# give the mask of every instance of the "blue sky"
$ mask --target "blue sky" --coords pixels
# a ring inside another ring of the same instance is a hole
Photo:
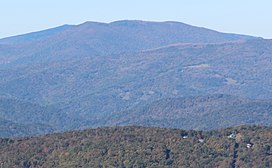
[[[0,38],[30,32],[41,30],[65,24],[79,24],[86,21],[91,21],[108,22],[127,19],[131,20],[166,21],[178,21],[197,26],[204,27],[224,32],[238,33],[264,37],[272,39],[272,0],[133,0],[71,0],[45,0],[41,1],[33,0],[2,0],[0,3]]]

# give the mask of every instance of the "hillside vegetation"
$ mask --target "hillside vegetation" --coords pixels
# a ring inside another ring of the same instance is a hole
[[[54,131],[55,130],[47,125],[43,125],[39,123],[33,124],[23,124],[15,123],[5,119],[0,118],[0,137],[20,137],[37,135],[46,134]]]
[[[85,58],[81,60],[74,60],[29,66],[24,66],[4,69],[0,71],[0,92],[2,96],[7,97],[25,102],[25,101],[45,107],[49,106],[57,109],[57,113],[53,112],[43,113],[47,115],[55,114],[54,119],[62,120],[63,123],[70,117],[68,124],[61,124],[66,127],[75,129],[83,127],[100,126],[98,121],[104,123],[107,116],[119,115],[120,112],[124,112],[170,98],[188,97],[211,94],[229,94],[244,98],[259,99],[271,99],[272,95],[271,88],[271,84],[272,74],[270,70],[272,68],[271,57],[272,50],[270,42],[265,40],[259,41],[258,40],[238,44],[206,45],[181,45],[163,48],[136,54],[131,54],[117,55],[111,57],[105,56],[101,56],[93,58]],[[259,113],[263,116],[262,108],[272,108],[269,105],[261,108],[257,105],[249,105],[252,107],[238,107],[241,109],[254,109],[253,113],[248,113],[240,118],[248,117],[247,123],[254,123],[265,120],[256,121],[253,116]],[[50,126],[55,127],[61,125],[60,123],[51,122]],[[36,121],[31,119],[40,113],[34,113],[29,121]],[[271,113],[268,113],[268,118],[271,118]],[[21,112],[28,110],[21,108]],[[228,110],[237,111],[233,108]],[[3,109],[6,111],[13,112],[7,109]],[[11,120],[8,117],[3,119]]]
[[[62,131],[104,126],[125,125],[135,125],[169,127],[188,129],[213,129],[243,124],[256,124],[271,125],[272,75],[272,40],[242,35],[224,33],[176,22],[158,22],[126,21],[107,23],[88,22],[78,25],[66,25],[51,29],[8,38],[0,39],[0,118],[10,123],[26,126],[30,134],[35,131],[31,129],[33,125],[41,125],[43,129],[38,129],[41,134],[53,131]],[[22,135],[18,129],[9,129],[13,132],[8,134],[4,128],[2,134],[0,130],[0,137]],[[208,95],[232,95],[228,96],[212,98]]]
[[[136,108],[128,111],[118,113],[110,116],[105,119],[106,125],[131,125],[154,126],[173,128],[208,130],[240,125],[271,125],[272,121],[272,101],[250,100],[228,95],[214,94],[215,95],[200,96],[181,98],[173,98],[156,101],[143,107]]]
[[[5,121],[0,123],[0,137],[13,137],[45,134],[51,132],[89,128],[91,127],[118,126],[138,125],[139,126],[154,126],[170,128],[209,130],[247,124],[248,125],[264,125],[271,126],[272,120],[272,102],[267,100],[252,100],[228,95],[218,94],[213,95],[197,96],[182,98],[174,98],[164,99],[148,104],[143,104],[125,111],[106,113],[105,116],[101,114],[97,117],[86,114],[84,115],[90,118],[78,116],[80,115],[75,111],[73,115],[70,115],[59,109],[51,107],[43,107],[38,105],[11,99],[0,99],[0,117]]]
[[[229,167],[236,167],[267,168],[272,166],[272,127],[242,126],[213,131],[206,132],[200,131],[187,131],[175,129],[150,128],[140,127],[120,127],[92,129],[81,131],[53,134],[41,137],[37,137],[20,139],[0,139],[0,166],[5,167],[82,167],[118,167],[122,168],[129,167],[170,167],[186,168],[189,167],[220,167],[224,168]],[[228,138],[233,132],[237,136],[233,138]],[[249,148],[246,145],[251,144]]]

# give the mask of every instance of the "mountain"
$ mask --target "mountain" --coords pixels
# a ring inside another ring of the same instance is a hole
[[[37,135],[46,134],[52,132],[56,130],[60,131],[65,129],[65,125],[70,122],[71,119],[64,114],[66,113],[62,113],[58,109],[54,107],[44,106],[40,106],[40,105],[27,102],[16,99],[4,98],[0,98],[0,121],[1,119],[0,128],[0,137],[9,137],[24,136]],[[77,120],[73,119],[75,121]]]
[[[0,44],[7,44],[9,45],[14,44],[31,43],[39,41],[44,40],[53,36],[63,31],[68,30],[68,29],[74,27],[71,25],[63,25],[58,27],[49,29],[36,32],[26,34],[22,35],[12,36],[14,37],[9,37],[1,39],[0,40]]]
[[[264,125],[271,126],[272,120],[272,101],[264,100],[254,100],[219,94],[214,95],[198,96],[182,98],[171,98],[159,100],[154,102],[133,108],[124,111],[107,113],[100,113],[94,114],[92,118],[89,114],[82,115],[77,115],[76,110],[74,114],[65,113],[65,110],[60,110],[48,107],[43,107],[33,104],[11,99],[1,99],[0,104],[0,119],[2,118],[0,126],[0,137],[17,137],[46,134],[52,132],[69,130],[82,129],[92,127],[119,126],[128,126],[134,125],[169,128],[191,129],[202,130],[214,130],[219,128],[223,128],[240,125]]]
[[[134,21],[118,21],[107,24],[95,22],[88,22],[74,26],[64,26],[40,32],[32,33],[25,35],[8,38],[0,40],[0,53],[0,57],[2,60],[2,64],[8,65],[19,64],[24,64],[46,62],[50,62],[58,60],[65,60],[73,58],[80,58],[88,56],[107,55],[136,52],[147,49],[178,43],[220,43],[240,40],[257,39],[256,37],[247,36],[232,34],[221,33],[208,29],[191,26],[183,23],[175,22],[156,22]]]
[[[5,38],[0,40],[0,44],[18,44],[27,42],[39,41],[54,36],[65,38],[70,38],[74,36],[83,40],[84,36],[82,35],[87,35],[90,37],[95,37],[95,40],[99,41],[104,40],[116,40],[116,44],[118,43],[119,37],[126,40],[130,39],[138,43],[141,41],[147,43],[151,43],[153,40],[153,45],[157,43],[157,46],[161,46],[178,42],[182,42],[193,43],[197,42],[199,43],[203,42],[208,43],[227,42],[237,40],[242,40],[255,39],[256,37],[249,36],[236,34],[224,33],[219,32],[212,30],[200,27],[192,26],[184,23],[178,22],[169,21],[163,22],[152,22],[136,20],[123,20],[110,23],[90,22],[86,22],[82,24],[78,25],[65,25],[41,31]],[[109,41],[102,41],[108,45]],[[153,47],[145,46],[144,48],[155,48]],[[150,42],[146,41],[150,39]],[[123,43],[121,40],[119,43]],[[70,35],[67,33],[72,33]]]
[[[271,118],[270,105],[272,97],[271,73],[272,65],[272,41],[255,37],[222,33],[177,22],[118,21],[110,23],[87,22],[79,25],[61,27],[0,40],[0,95],[4,99],[0,101],[0,118],[16,124],[27,125],[39,124],[48,126],[49,130],[59,131],[97,127],[108,125],[128,125],[132,124],[162,126],[191,129],[212,129],[242,124],[271,124]],[[198,102],[199,106],[188,107],[187,112],[180,108],[179,104],[187,106],[187,100],[183,104],[184,99]],[[230,95],[234,96],[224,99],[210,99],[208,95]],[[234,112],[246,117],[234,116],[225,122],[226,114],[233,114]],[[203,96],[207,102],[201,103],[198,96]],[[237,101],[236,105],[228,104],[230,100]],[[186,113],[189,112],[199,117],[194,118]],[[214,104],[208,109],[204,106]],[[167,111],[163,108],[168,108],[174,111]],[[218,100],[227,101],[220,104]],[[200,112],[203,107],[205,115]],[[130,116],[136,116],[135,121]],[[176,106],[169,108],[172,103]],[[177,120],[172,120],[174,115]],[[182,125],[179,120],[184,120]],[[264,119],[269,118],[268,123]],[[141,114],[147,112],[146,116]],[[179,113],[174,113],[175,109]]]
[[[254,168],[261,167],[271,167],[272,159],[271,137],[272,127],[244,126],[223,129],[216,131],[202,132],[204,131],[187,131],[176,129],[148,128],[142,127],[120,127],[106,128],[90,129],[78,132],[79,131],[68,132],[48,135],[41,137],[37,137],[18,139],[0,139],[0,154],[1,166],[6,167],[20,167],[24,168],[29,167],[143,167],[170,167],[168,168],[183,167],[250,167]],[[228,137],[233,133],[233,138]]]
[[[271,125],[272,121],[272,117],[271,113],[272,109],[272,102],[256,100],[244,99],[238,97],[227,95],[222,95],[213,95],[192,97],[180,98],[173,98],[156,101],[142,108],[133,109],[129,111],[119,113],[113,116],[106,118],[106,125],[133,125],[152,126],[189,129],[208,130],[240,125]]]
[[[132,54],[123,54],[112,56],[106,56],[88,57],[77,60],[72,59],[66,61],[43,64],[5,68],[0,71],[0,92],[2,96],[10,97],[45,105],[56,106],[72,116],[82,116],[82,118],[94,118],[112,113],[123,111],[141,105],[162,99],[214,94],[227,94],[254,99],[272,99],[271,83],[272,75],[271,70],[272,40],[251,40],[246,42],[217,44],[193,44],[187,45],[179,44],[141,52]]]
[[[55,130],[54,129],[49,127],[50,126],[40,124],[38,123],[30,125],[32,124],[25,125],[16,123],[5,119],[0,118],[0,136],[1,138],[10,137],[22,137],[27,136],[42,135],[46,134],[51,133]]]

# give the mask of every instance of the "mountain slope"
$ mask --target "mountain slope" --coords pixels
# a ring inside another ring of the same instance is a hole
[[[15,125],[16,128],[20,128],[24,129],[25,135],[37,135],[30,132],[35,132],[37,133],[39,129],[41,131],[37,134],[44,134],[52,131],[56,129],[59,131],[63,129],[65,124],[71,119],[62,112],[54,107],[48,107],[23,101],[16,99],[4,98],[0,98],[0,118],[2,118],[4,122],[2,122],[3,126],[7,128],[8,125]],[[6,132],[3,129],[0,133],[0,136],[2,137],[5,135],[2,131]],[[29,133],[26,132],[29,128]],[[16,132],[15,135],[16,137]]]
[[[219,43],[241,40],[256,39],[256,37],[221,33],[207,29],[192,26],[177,22],[155,22],[133,21],[119,21],[107,24],[105,23],[89,22],[75,26],[66,26],[65,29],[56,28],[56,30],[52,29],[41,33],[37,33],[21,36],[22,40],[18,36],[1,41],[20,41],[26,41],[28,42],[15,45],[4,45],[0,46],[0,57],[3,61],[2,64],[12,65],[15,64],[24,64],[46,62],[50,62],[60,60],[66,60],[72,58],[80,58],[88,56],[92,56],[109,54],[137,52],[143,50],[167,45],[175,43]],[[48,38],[43,38],[45,33]],[[36,38],[41,40],[36,41]],[[34,38],[35,40],[31,42]]]
[[[267,124],[265,114],[269,119],[271,115],[269,101],[272,97],[271,73],[272,65],[272,40],[250,40],[249,41],[218,44],[177,44],[131,54],[104,55],[93,57],[85,57],[79,60],[75,59],[60,62],[3,68],[0,72],[0,94],[5,97],[15,97],[21,100],[44,106],[56,107],[61,112],[53,113],[60,116],[55,118],[62,120],[58,126],[63,125],[68,129],[73,129],[102,126],[106,124],[117,123],[114,121],[107,123],[106,118],[137,107],[142,107],[153,102],[170,98],[175,98],[214,94],[230,94],[235,96],[253,99],[263,99],[268,100],[268,105],[260,103],[246,104],[226,109],[226,113],[231,114],[239,108],[238,112],[246,116],[231,119],[227,122],[220,122],[225,119],[217,113],[215,109],[220,109],[222,114],[224,110],[216,106],[209,114],[217,114],[218,119],[214,125],[207,126],[209,116],[202,116],[207,118],[201,122],[195,119],[190,128],[200,128],[209,129],[246,123],[251,124]],[[162,118],[158,121],[149,121],[155,125],[165,126],[168,117]],[[179,121],[168,120],[169,126],[180,127]],[[143,119],[140,124],[148,124]],[[131,124],[130,120],[124,123]]]
[[[0,139],[0,158],[2,167],[102,167],[174,167],[250,167],[254,168],[261,167],[271,167],[272,160],[271,135],[272,131],[271,127],[249,127],[243,126],[241,127],[229,128],[217,131],[206,132],[198,131],[186,131],[174,129],[147,128],[141,127],[126,127],[104,128],[95,129],[78,132],[69,132],[38,137],[19,139]],[[237,136],[233,139],[227,137],[234,132]],[[251,144],[253,146],[247,149],[247,144]],[[187,138],[183,138],[186,134]]]
[[[247,124],[256,125],[271,125],[272,121],[272,102],[256,100],[242,99],[237,97],[226,95],[210,95],[204,96],[182,98],[175,98],[156,101],[142,108],[134,109],[127,112],[123,112],[107,118],[106,120],[108,125],[133,125],[154,126],[175,128],[192,129],[207,130]]]
[[[38,124],[38,123],[30,125],[30,124],[28,125],[20,124],[9,121],[5,119],[0,118],[0,136],[1,138],[8,137],[15,137],[34,136],[47,134],[54,131],[55,130],[47,125]]]
[[[58,33],[59,33],[73,27],[74,26],[68,25],[63,25],[58,27],[49,29],[36,32],[30,33],[25,34],[21,35],[14,36],[1,39],[0,40],[0,44],[5,44],[7,45],[27,43],[38,42],[36,41],[44,40],[57,34]]]
[[[209,108],[206,116],[200,116],[204,122],[194,121],[190,128],[200,128],[207,129],[243,123],[255,124],[261,122],[265,115],[270,119],[271,113],[267,112],[270,108],[269,101],[272,97],[272,58],[272,40],[266,40],[254,37],[221,33],[176,22],[119,21],[108,24],[104,23],[88,22],[80,25],[49,30],[7,39],[6,43],[0,44],[0,95],[4,98],[12,98],[16,101],[5,101],[0,118],[19,124],[44,124],[58,130],[77,129],[115,124],[141,124],[165,126],[165,122],[174,127],[181,127],[179,120],[174,122],[170,115],[161,115],[158,121],[151,117],[133,123],[130,118],[119,114],[136,108],[135,115],[139,115],[143,112],[138,110],[155,102],[183,97],[196,97],[201,95],[228,94],[249,99],[260,99],[268,100],[268,102],[255,102],[243,103],[239,106],[231,107],[225,110],[225,114],[231,114],[238,108],[238,112],[249,117],[244,119],[238,118],[233,118],[228,122],[221,122],[224,118],[220,115],[224,110],[214,106],[212,112]],[[207,125],[209,115],[216,114],[218,119],[214,125]],[[121,116],[120,121],[106,120],[108,116],[113,117]],[[162,114],[174,113],[161,110]],[[182,113],[176,116],[181,120]],[[156,115],[154,111],[150,111],[151,115]],[[220,109],[220,113],[216,113],[216,109]],[[260,111],[261,116],[257,116]]]
[[[174,98],[164,99],[150,103],[139,105],[137,107],[118,112],[104,112],[101,109],[100,113],[89,113],[76,111],[68,113],[66,109],[59,110],[55,109],[12,100],[0,100],[0,116],[5,122],[1,123],[3,128],[0,132],[0,137],[11,137],[33,135],[36,133],[39,135],[54,131],[72,130],[79,129],[109,126],[126,126],[130,125],[155,126],[169,128],[191,129],[204,130],[212,130],[222,128],[247,124],[248,125],[264,125],[271,126],[272,120],[272,102],[270,101],[245,99],[233,96],[218,94],[213,95],[201,96],[182,98]],[[15,131],[11,128],[16,127]],[[29,129],[29,132],[23,131]],[[18,130],[18,128],[22,128],[22,130]],[[4,120],[10,120],[8,122]]]
[[[27,100],[41,104],[46,104],[62,106],[69,112],[89,113],[92,117],[94,113],[122,111],[128,107],[132,107],[137,105],[171,97],[183,97],[218,93],[235,95],[241,97],[256,99],[272,99],[272,93],[271,83],[272,75],[271,71],[272,67],[271,57],[272,51],[272,44],[271,40],[258,40],[240,43],[236,43],[199,45],[183,45],[169,46],[164,48],[132,54],[127,54],[112,56],[101,56],[92,58],[88,57],[80,60],[74,60],[45,64],[15,68],[10,68],[0,71],[0,95],[16,97],[23,100]]]

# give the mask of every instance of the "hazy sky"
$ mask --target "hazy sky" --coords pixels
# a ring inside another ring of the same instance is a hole
[[[228,32],[252,35],[259,36],[272,39],[272,0],[132,0],[56,0],[0,0],[0,38],[44,29],[54,27],[65,24],[79,24],[86,21],[92,21],[109,22],[119,20],[130,19],[156,21],[178,21],[197,26],[204,27],[224,32]]]

